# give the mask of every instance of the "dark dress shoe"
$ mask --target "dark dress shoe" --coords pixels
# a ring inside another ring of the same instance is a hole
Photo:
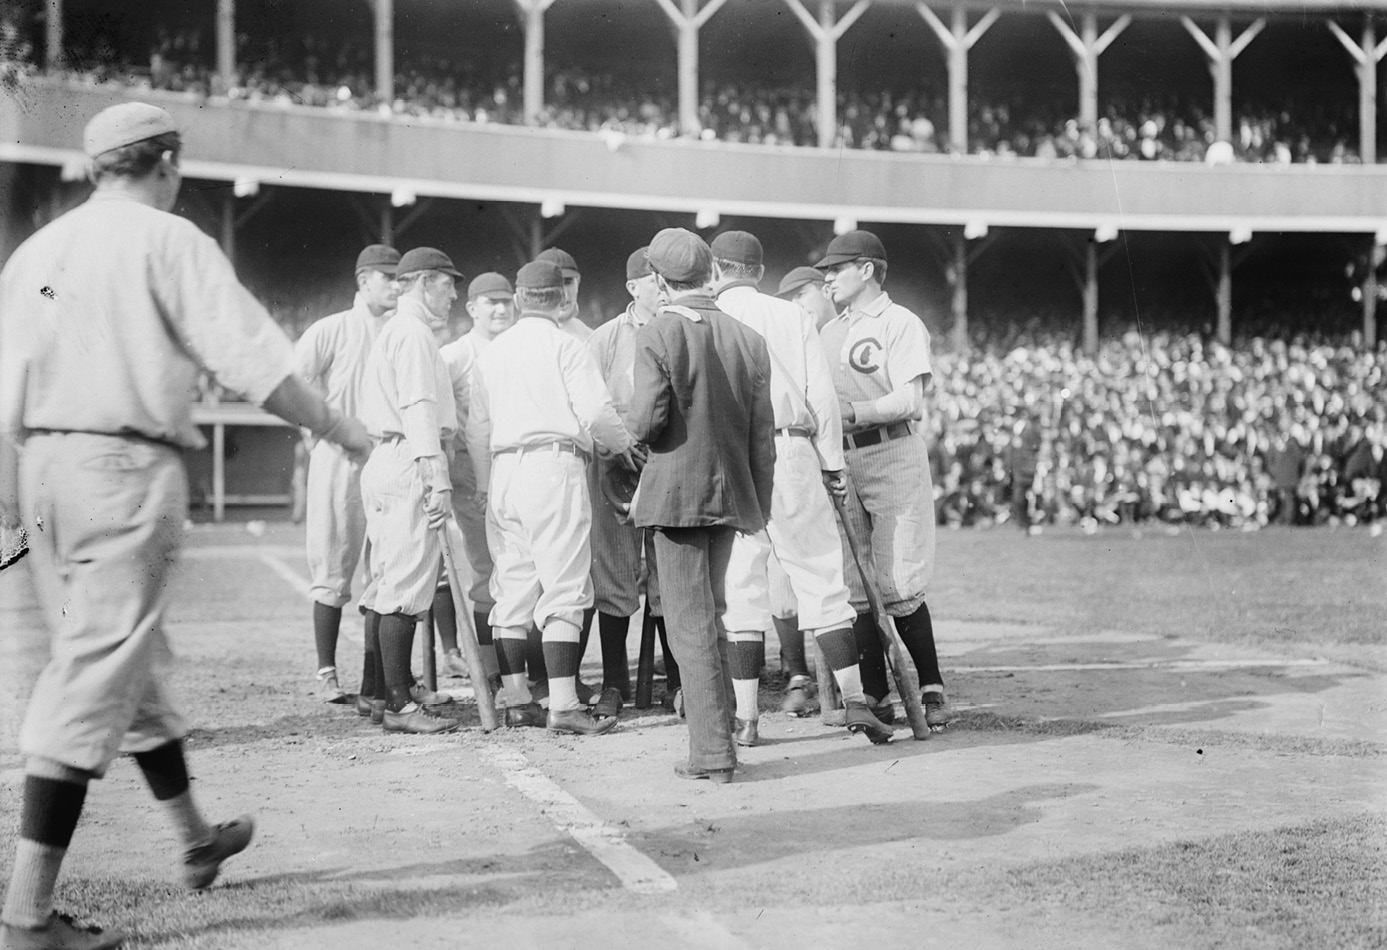
[[[548,713],[547,727],[550,731],[582,735],[596,735],[608,732],[615,726],[617,721],[616,717],[596,719],[585,709],[555,711],[551,709]]]
[[[737,745],[748,747],[757,745],[759,741],[759,724],[757,720],[743,720],[738,717],[735,721],[733,737]]]
[[[891,726],[879,720],[870,706],[866,703],[858,701],[848,701],[845,708],[845,723],[849,732],[853,734],[865,734],[873,744],[883,744],[889,741],[894,733]]]
[[[355,707],[357,715],[363,718],[367,718],[371,716],[374,701],[369,697],[358,694],[355,698]]]
[[[383,727],[386,732],[391,732],[420,735],[432,735],[456,730],[461,725],[458,721],[437,716],[422,705],[410,704],[397,713],[386,709],[383,713]]]
[[[504,723],[507,727],[543,727],[546,722],[546,713],[536,701],[505,708]]]
[[[733,782],[734,768],[730,767],[719,769],[706,769],[695,767],[682,760],[675,764],[674,771],[678,777],[690,780],[699,780],[706,779],[718,784],[726,784]]]

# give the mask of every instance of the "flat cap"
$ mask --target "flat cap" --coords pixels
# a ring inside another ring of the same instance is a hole
[[[510,282],[505,276],[497,272],[486,272],[473,279],[469,285],[467,294],[468,300],[483,296],[500,296],[509,297],[515,293]]]
[[[833,239],[828,246],[825,257],[814,266],[821,269],[864,258],[872,258],[880,260],[887,260],[885,249],[877,236],[865,230],[854,230]]]
[[[817,268],[808,266],[801,266],[793,269],[781,279],[776,296],[787,299],[791,297],[803,287],[811,283],[824,284],[824,276]]]
[[[419,247],[404,253],[400,259],[397,268],[397,276],[402,277],[413,272],[433,270],[451,275],[456,279],[462,279],[464,275],[456,269],[450,258],[440,250],[428,247]]]
[[[535,261],[545,261],[554,263],[560,267],[565,278],[581,276],[576,261],[570,253],[558,248],[549,248],[538,255]]]
[[[681,228],[666,228],[656,234],[647,251],[647,258],[652,270],[669,280],[687,282],[707,278],[711,272],[712,253],[707,243],[695,233]]]
[[[356,261],[355,270],[359,271],[366,268],[379,270],[389,275],[394,275],[401,260],[401,253],[394,248],[383,244],[371,244],[361,251]]]
[[[517,288],[526,289],[558,289],[563,287],[564,274],[560,266],[552,260],[541,260],[537,259],[521,267],[517,274],[516,283]]]
[[[711,243],[711,252],[715,259],[752,265],[759,265],[763,263],[763,248],[758,238],[748,231],[732,230],[717,235]]]
[[[93,158],[105,152],[178,130],[173,118],[167,111],[154,105],[138,102],[128,102],[115,105],[102,110],[87,123],[83,135],[83,147],[86,155]]]
[[[634,280],[652,274],[647,256],[648,246],[637,249],[629,256],[626,265],[626,280]]]

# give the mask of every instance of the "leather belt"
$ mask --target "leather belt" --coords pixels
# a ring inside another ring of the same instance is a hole
[[[867,447],[891,440],[903,438],[913,434],[909,422],[903,420],[849,434],[845,434],[843,440],[845,450],[858,449]]]
[[[69,430],[42,428],[26,429],[26,437],[34,436],[93,435],[124,439],[148,444],[182,453],[188,451],[187,447],[172,441],[154,437],[134,431],[106,432],[91,430]]]
[[[586,463],[590,461],[590,454],[574,442],[567,440],[554,440],[516,446],[510,446],[498,449],[493,452],[493,457],[508,454],[515,454],[522,455],[542,452],[571,454],[581,459]]]
[[[783,436],[809,438],[813,438],[815,432],[805,427],[793,426],[776,429],[775,432],[776,436]]]

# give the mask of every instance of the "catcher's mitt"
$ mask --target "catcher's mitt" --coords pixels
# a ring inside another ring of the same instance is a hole
[[[19,561],[29,550],[27,533],[23,526],[8,527],[0,524],[0,571]]]

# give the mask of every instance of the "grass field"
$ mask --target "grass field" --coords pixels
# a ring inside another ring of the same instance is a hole
[[[119,762],[93,793],[58,897],[63,906],[134,931],[133,948],[421,946],[648,946],[656,933],[665,947],[897,946],[1239,948],[1377,948],[1387,943],[1387,736],[1348,723],[1338,730],[1257,728],[1288,703],[1310,700],[1347,719],[1387,709],[1387,540],[1358,529],[1019,535],[1005,530],[942,532],[933,609],[959,722],[942,738],[875,749],[768,712],[770,743],[747,754],[745,779],[717,791],[669,775],[684,736],[677,719],[637,712],[611,737],[583,742],[517,729],[487,737],[472,729],[413,758],[409,742],[365,729],[355,717],[310,700],[311,639],[301,596],[256,559],[257,543],[285,552],[300,537],[291,526],[275,526],[258,542],[236,526],[193,529],[170,620],[182,657],[177,684],[195,724],[191,761],[215,817],[260,798],[263,835],[217,889],[192,896],[169,884],[168,838],[133,769]],[[628,892],[504,781],[490,754],[513,749],[669,872],[678,889],[657,899]],[[10,578],[0,583],[1,662],[26,689],[43,656],[31,602]],[[9,877],[20,761],[13,744],[18,697],[1,706],[4,821],[0,826],[0,876]],[[1222,656],[1332,657],[1333,666],[1216,665]],[[1363,709],[1338,710],[1342,695],[1368,696]],[[778,694],[768,685],[762,708],[778,709]],[[1151,664],[1101,665],[1141,655]]]

